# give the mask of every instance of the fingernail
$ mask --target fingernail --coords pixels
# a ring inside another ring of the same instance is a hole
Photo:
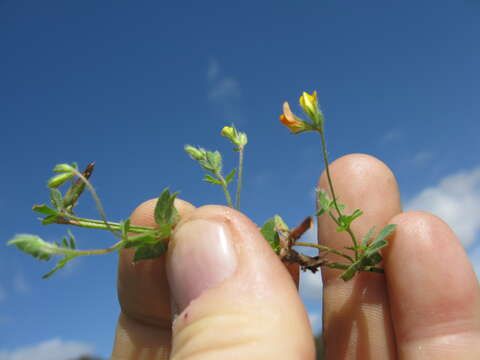
[[[215,286],[231,275],[237,267],[237,258],[232,242],[230,230],[224,225],[216,221],[198,219],[190,221],[182,225],[175,233],[173,237],[173,248],[167,263],[167,274],[175,309],[180,312],[193,300],[199,296],[204,291]]]

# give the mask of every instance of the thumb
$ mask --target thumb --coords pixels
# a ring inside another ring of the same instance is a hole
[[[258,230],[255,224],[234,209],[218,206],[206,206],[196,210],[186,219],[178,225],[172,237],[167,256],[167,275],[171,292],[172,307],[177,314],[173,324],[173,333],[171,359],[313,359],[315,355],[312,332],[305,310],[297,292],[296,287],[285,267],[271,249]]]

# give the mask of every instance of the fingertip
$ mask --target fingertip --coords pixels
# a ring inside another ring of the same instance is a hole
[[[414,354],[419,345],[424,346],[424,351],[428,351],[433,358],[437,358],[442,348],[438,340],[448,337],[452,340],[452,336],[457,339],[449,345],[461,352],[465,350],[463,338],[476,334],[477,341],[480,330],[480,291],[476,277],[468,257],[459,240],[447,224],[439,218],[429,213],[418,211],[409,211],[393,217],[390,222],[398,225],[390,240],[390,244],[385,250],[385,270],[392,315],[400,353]]]

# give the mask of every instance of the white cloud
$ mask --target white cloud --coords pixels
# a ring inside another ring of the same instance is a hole
[[[13,281],[13,287],[16,292],[21,293],[28,293],[30,290],[30,288],[25,278],[22,273],[18,273],[14,276]]]
[[[389,143],[397,141],[401,139],[402,137],[402,132],[398,129],[392,129],[385,133],[381,139],[381,142],[384,143]]]
[[[63,341],[57,338],[54,339],[48,340],[35,345],[27,346],[10,351],[6,350],[0,350],[0,360],[33,360],[31,359],[40,360],[69,360],[77,358],[83,355],[93,354],[93,347],[87,344],[73,341]]]
[[[223,121],[237,124],[242,122],[243,118],[241,108],[240,110],[241,91],[239,83],[234,77],[225,75],[216,59],[212,59],[209,63],[207,70],[208,98],[213,104],[223,112],[222,117],[223,117]]]
[[[455,232],[464,246],[467,247],[475,241],[475,237],[480,229],[480,167],[467,171],[460,172],[444,177],[437,185],[425,189],[407,203],[405,207],[406,210],[423,210],[434,214],[445,220]]]
[[[429,162],[433,157],[433,153],[428,151],[421,151],[419,152],[413,156],[412,161],[416,166],[422,166]]]
[[[322,327],[322,313],[320,312],[309,312],[308,315],[312,329],[314,334],[318,334],[321,331]]]

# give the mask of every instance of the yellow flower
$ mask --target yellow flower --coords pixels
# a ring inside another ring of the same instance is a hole
[[[280,117],[280,122],[286,126],[292,133],[299,133],[308,129],[307,124],[302,120],[294,115],[291,110],[289,106],[288,102],[284,102],[283,107],[283,113]]]
[[[300,98],[300,104],[303,109],[313,121],[317,116],[319,112],[318,105],[317,97],[317,93],[315,90],[311,95],[304,91]]]

